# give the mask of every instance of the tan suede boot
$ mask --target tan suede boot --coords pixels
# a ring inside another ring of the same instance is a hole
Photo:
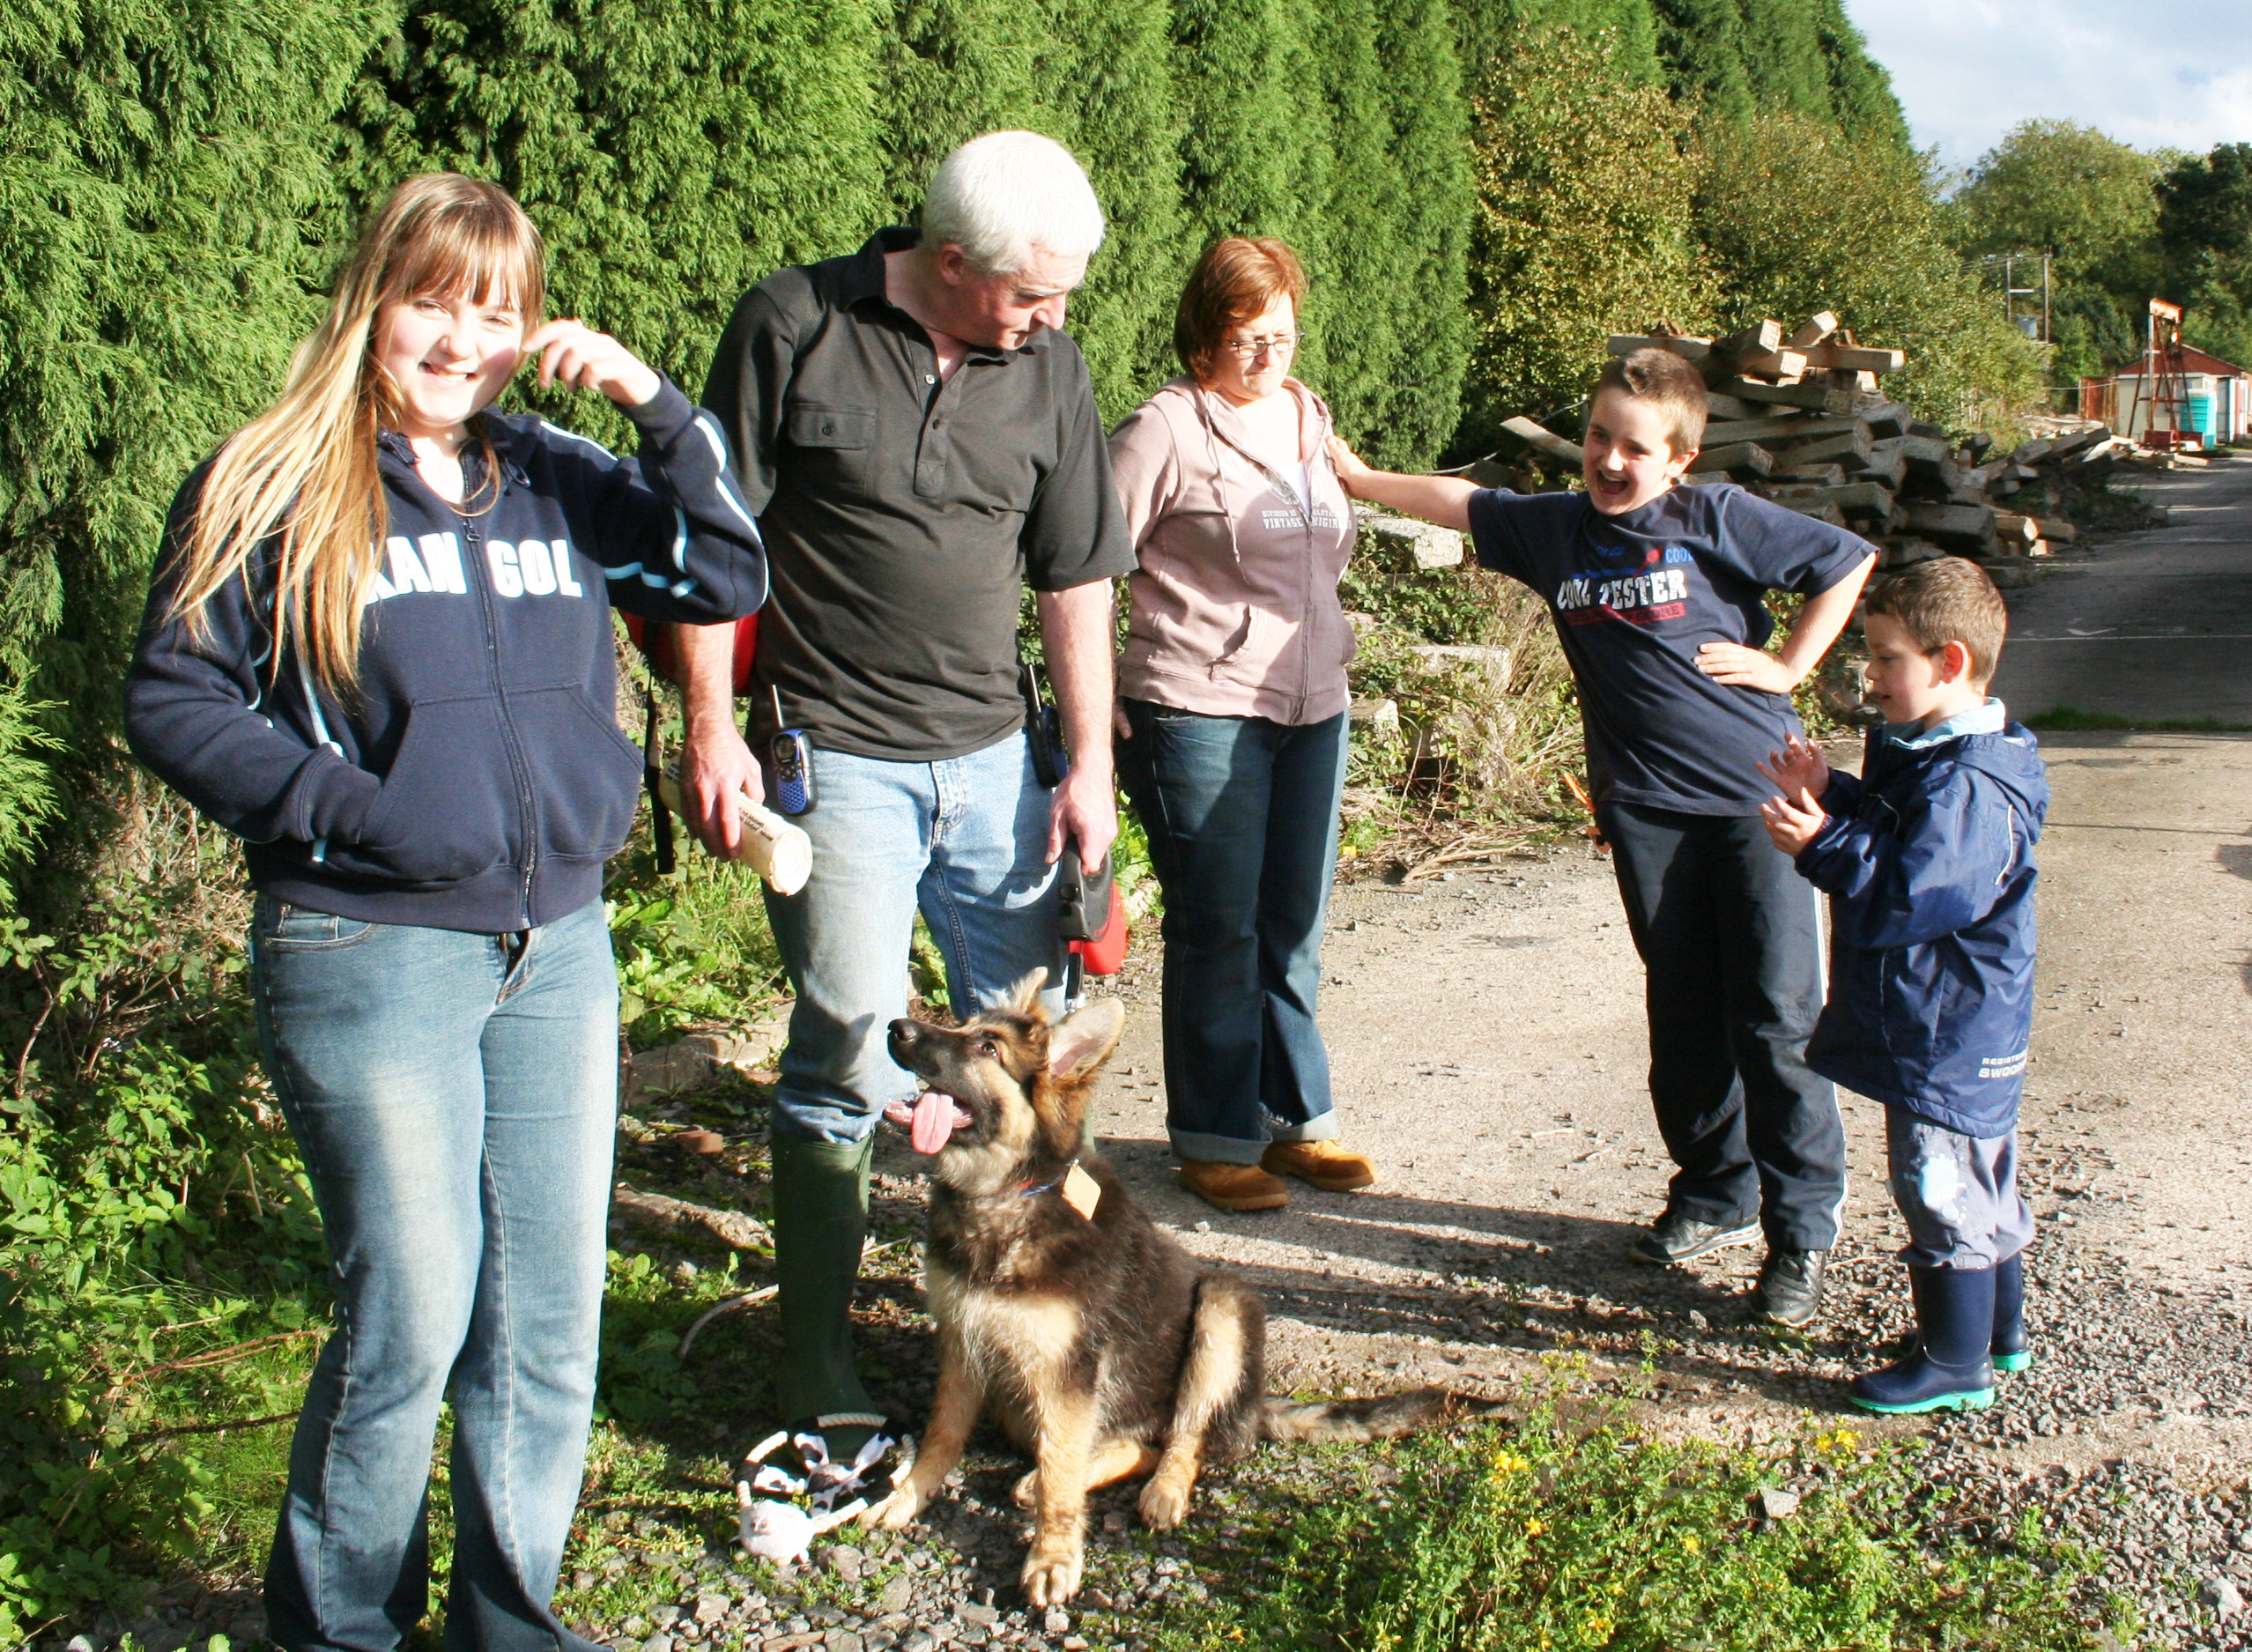
[[[1293,1175],[1323,1191],[1344,1192],[1367,1187],[1376,1180],[1375,1167],[1367,1156],[1344,1149],[1336,1140],[1322,1140],[1270,1144],[1263,1154],[1262,1168],[1276,1175]]]
[[[1183,1159],[1179,1167],[1182,1185],[1215,1207],[1227,1211],[1247,1211],[1279,1208],[1288,1204],[1288,1193],[1283,1183],[1257,1165]]]

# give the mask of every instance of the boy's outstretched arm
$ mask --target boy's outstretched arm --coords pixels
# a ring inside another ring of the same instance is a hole
[[[1341,484],[1353,498],[1374,502],[1439,525],[1468,531],[1468,500],[1478,488],[1462,478],[1441,476],[1414,476],[1379,471],[1369,467],[1340,440],[1332,435],[1328,447]]]
[[[1698,668],[1724,684],[1748,686],[1779,694],[1789,693],[1816,666],[1846,625],[1876,560],[1873,553],[1831,586],[1806,599],[1777,655],[1729,642],[1709,641],[1699,648]]]

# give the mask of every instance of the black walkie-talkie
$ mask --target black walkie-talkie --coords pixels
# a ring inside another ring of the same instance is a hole
[[[775,780],[774,804],[784,816],[802,815],[814,807],[816,797],[810,740],[803,730],[786,726],[778,686],[771,686],[777,728],[768,747]]]
[[[1047,704],[1042,694],[1042,674],[1038,665],[1026,660],[1019,665],[1019,690],[1026,706],[1026,735],[1037,782],[1044,789],[1054,790],[1069,771],[1069,756],[1063,739],[1059,715],[1054,707]]]

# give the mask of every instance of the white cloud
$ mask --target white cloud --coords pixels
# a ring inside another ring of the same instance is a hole
[[[2116,0],[1848,0],[1848,13],[1891,76],[1919,146],[1937,146],[1945,165],[1967,167],[2022,120],[2070,119],[2139,148],[2173,147],[2200,153],[2220,143],[2252,141],[2252,0],[2206,0],[2184,7],[2122,4]]]

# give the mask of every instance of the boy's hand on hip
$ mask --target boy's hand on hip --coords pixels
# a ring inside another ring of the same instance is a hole
[[[1760,806],[1761,818],[1776,848],[1795,860],[1821,832],[1828,819],[1815,798],[1803,789],[1794,796],[1777,796]]]
[[[1798,678],[1780,658],[1763,650],[1722,641],[1709,641],[1700,647],[1695,662],[1698,669],[1723,685],[1745,686],[1780,695],[1788,693],[1796,686]]]

